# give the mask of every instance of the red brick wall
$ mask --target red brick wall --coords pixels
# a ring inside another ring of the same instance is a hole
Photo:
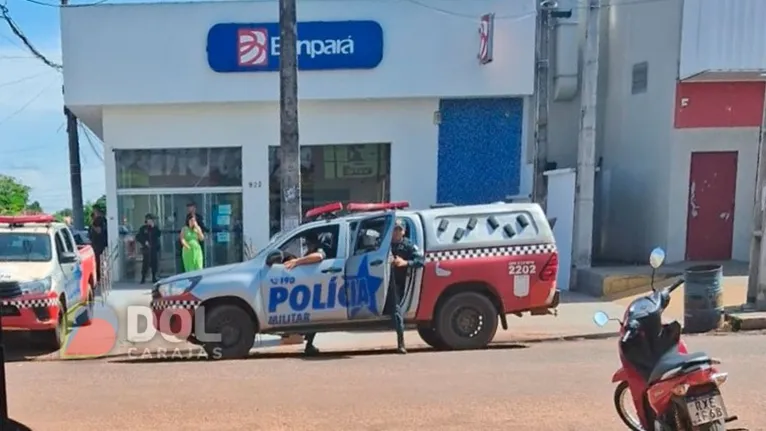
[[[675,120],[675,128],[749,127],[761,127],[764,104],[764,82],[704,82],[702,83],[678,83],[676,93]]]

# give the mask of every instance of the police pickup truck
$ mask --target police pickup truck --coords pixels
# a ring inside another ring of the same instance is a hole
[[[503,203],[469,206],[450,206],[413,211],[407,210],[408,203],[374,204],[332,204],[309,211],[306,217],[314,219],[288,232],[277,235],[249,261],[182,274],[161,280],[152,289],[152,304],[157,330],[202,345],[211,358],[216,351],[215,358],[239,358],[247,355],[258,333],[285,334],[363,330],[390,327],[389,313],[385,309],[391,275],[391,240],[395,219],[405,222],[407,238],[424,253],[425,266],[410,270],[401,302],[407,323],[416,324],[420,335],[427,344],[439,349],[476,349],[485,347],[494,337],[499,322],[507,330],[506,314],[550,315],[559,302],[556,280],[558,257],[551,226],[539,205],[528,203]],[[283,263],[305,252],[306,237],[320,237],[327,250],[323,261],[286,270]]]
[[[72,232],[65,224],[56,222],[51,215],[21,215],[17,216],[0,216],[0,317],[3,329],[39,331],[45,334],[53,347],[60,347],[66,338],[66,332],[75,317],[80,324],[87,323],[92,316],[96,282],[95,253],[89,244],[77,245]],[[76,316],[66,310],[82,310]]]

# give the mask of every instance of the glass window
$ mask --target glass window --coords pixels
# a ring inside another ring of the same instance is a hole
[[[301,147],[301,196],[303,212],[311,208],[334,202],[375,202],[388,201],[390,197],[390,144],[366,144],[307,146]],[[281,194],[280,167],[281,152],[279,147],[269,147],[270,186],[270,234],[273,235],[280,230]]]
[[[75,245],[71,236],[69,235],[67,230],[59,230],[56,234],[60,235],[63,240],[63,243],[65,248],[67,252],[76,252],[77,250],[76,246]]]
[[[140,266],[143,258],[140,246],[136,245],[135,236],[139,228],[144,224],[146,215],[151,214],[161,235],[160,243],[159,270],[161,276],[170,276],[182,271],[181,247],[179,237],[192,203],[204,226],[205,236],[203,243],[204,267],[210,267],[243,261],[243,248],[250,242],[243,237],[242,220],[242,193],[178,193],[172,194],[121,195],[118,198],[118,206],[121,255],[123,260],[121,280],[137,280],[140,275]]]
[[[279,249],[284,252],[292,255],[298,257],[306,255],[308,251],[308,245],[306,239],[309,235],[315,235],[324,247],[327,259],[333,259],[337,257],[338,248],[339,226],[336,224],[314,228],[300,233],[283,244]]]
[[[115,156],[117,171],[117,188],[139,188],[162,187],[170,188],[183,187],[242,187],[242,152],[240,147],[221,148],[161,149],[131,150],[115,150]]]
[[[46,262],[51,260],[52,256],[50,237],[46,234],[25,233],[3,232],[0,235],[0,262]]]
[[[358,230],[356,243],[354,247],[354,255],[362,254],[376,251],[380,248],[382,239],[385,235],[386,222],[387,218],[386,216],[382,216],[362,221]]]

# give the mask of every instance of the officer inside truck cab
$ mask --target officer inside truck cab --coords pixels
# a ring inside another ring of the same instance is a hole
[[[391,311],[393,320],[397,334],[397,350],[399,354],[407,354],[404,341],[404,313],[400,303],[401,299],[404,295],[408,278],[412,273],[411,269],[422,267],[424,262],[424,257],[416,245],[412,244],[410,240],[405,237],[406,231],[406,224],[404,219],[397,219],[395,223],[392,237],[391,252],[393,256],[392,266],[393,264],[389,298],[391,298],[388,307]]]
[[[292,259],[284,262],[284,267],[288,271],[297,266],[314,264],[322,261],[327,258],[327,253],[331,247],[326,238],[323,242],[316,232],[309,231],[304,237],[306,248],[306,252],[304,256]],[[316,333],[305,334],[306,345],[304,352],[307,355],[314,355],[320,352],[314,345],[314,341]]]

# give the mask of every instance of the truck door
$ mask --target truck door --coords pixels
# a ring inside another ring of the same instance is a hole
[[[69,238],[60,230],[54,233],[57,251],[57,256],[59,263],[63,284],[63,292],[65,295],[67,308],[70,309],[80,302],[81,291],[80,290],[80,283],[81,271],[79,271],[80,262],[61,262],[61,257],[63,253],[75,253],[76,251],[71,241],[68,241]]]
[[[382,316],[389,287],[391,256],[390,251],[394,220],[394,215],[389,213],[366,217],[358,221],[356,229],[352,234],[351,249],[345,267],[346,278],[342,295],[344,300],[349,320],[361,320],[378,318]]]

